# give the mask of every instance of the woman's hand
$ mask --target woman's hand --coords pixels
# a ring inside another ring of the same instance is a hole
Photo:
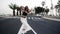
[[[31,10],[28,10],[28,14],[32,13],[31,12]]]

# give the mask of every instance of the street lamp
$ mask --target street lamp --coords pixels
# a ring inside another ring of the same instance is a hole
[[[45,1],[42,1],[42,8],[45,4]]]

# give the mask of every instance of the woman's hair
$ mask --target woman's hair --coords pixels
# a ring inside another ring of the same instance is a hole
[[[28,11],[29,10],[28,6],[25,6],[25,9],[23,10]]]
[[[28,6],[25,6],[24,11],[22,15],[25,16],[27,16],[28,10]]]

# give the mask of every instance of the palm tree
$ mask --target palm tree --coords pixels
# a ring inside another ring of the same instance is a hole
[[[55,6],[56,10],[58,8],[60,8],[60,1],[58,1],[57,5]]]
[[[20,14],[21,16],[21,11],[23,8],[23,6],[20,6],[19,8]]]
[[[59,0],[57,4],[60,5],[60,1]]]
[[[20,7],[18,6],[16,7],[17,11],[17,15],[18,17],[18,12],[20,9]]]
[[[46,12],[47,15],[49,11],[49,7],[48,9],[46,5],[45,13]]]
[[[15,14],[16,4],[12,4],[12,2],[9,6],[13,11],[13,16],[15,16]]]
[[[44,8],[45,2],[46,1],[42,1],[42,8]],[[45,12],[45,9],[41,9],[43,10],[42,14],[46,13]]]
[[[54,7],[59,10],[58,11],[59,13],[60,9],[60,1],[58,1],[57,5]]]

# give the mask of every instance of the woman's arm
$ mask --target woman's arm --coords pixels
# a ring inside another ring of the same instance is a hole
[[[31,10],[27,10],[29,11],[26,13],[31,14]]]

